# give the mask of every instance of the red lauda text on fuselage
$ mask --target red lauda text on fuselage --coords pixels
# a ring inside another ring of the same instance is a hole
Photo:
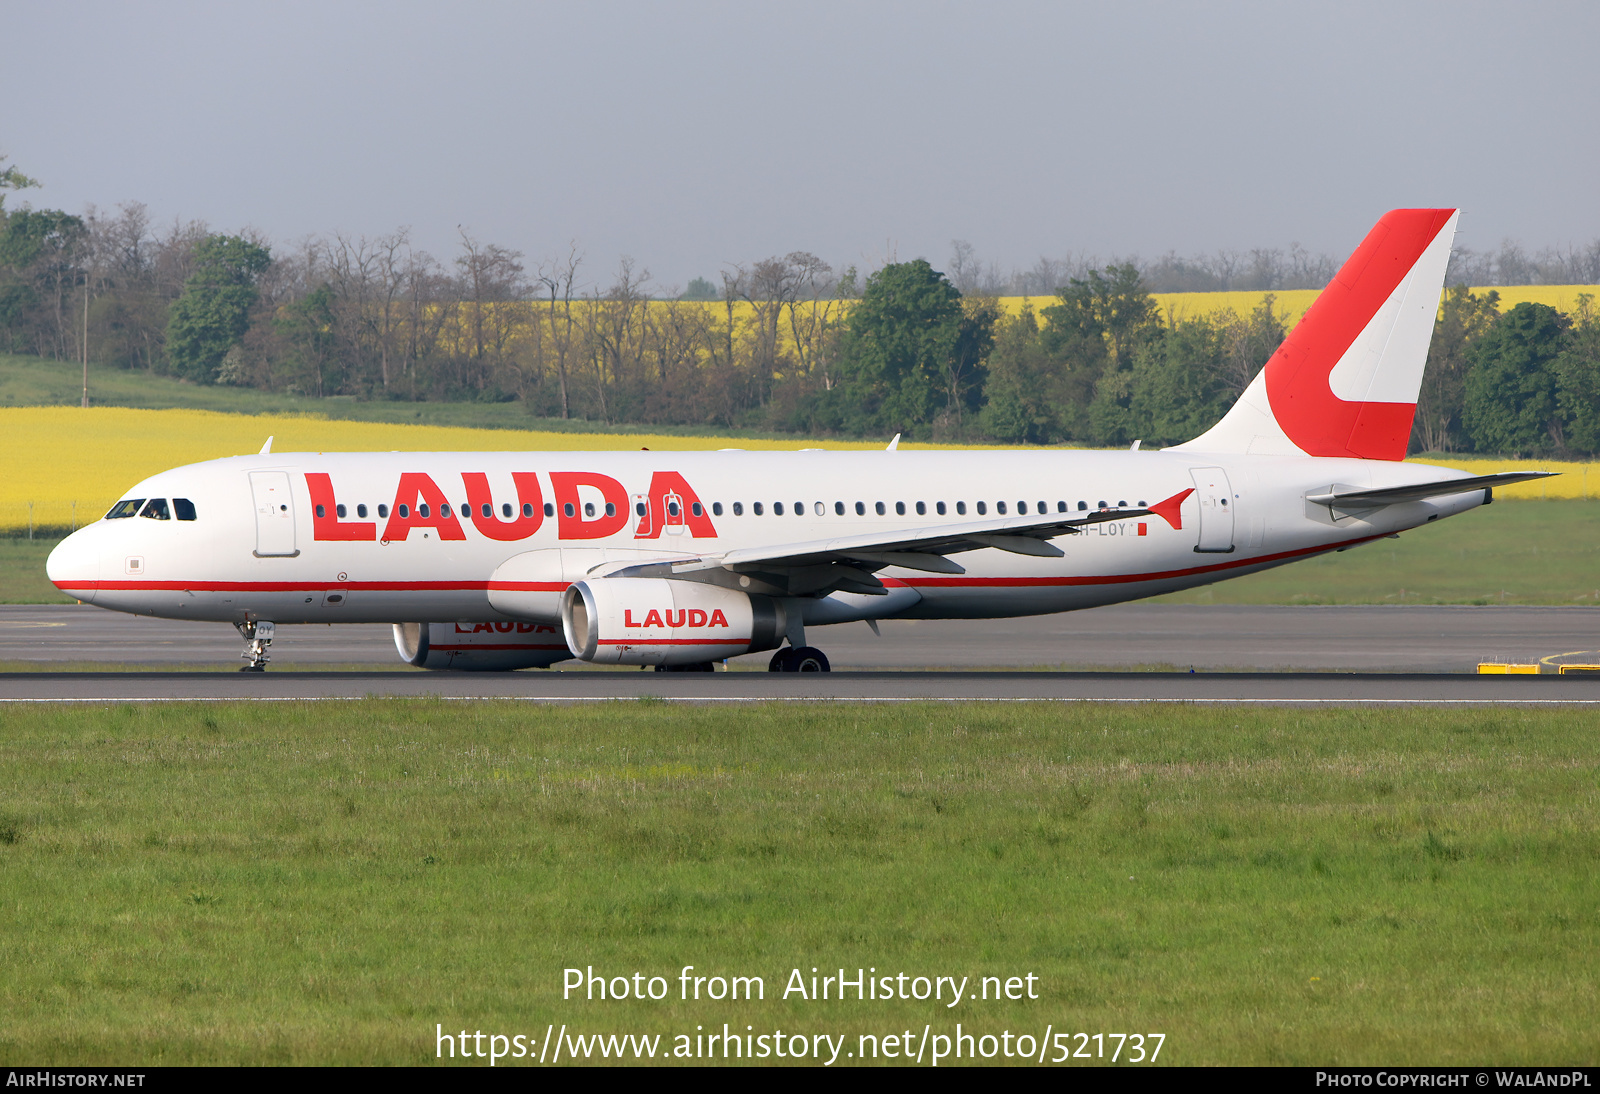
[[[624,628],[640,628],[659,627],[675,629],[684,628],[704,628],[715,627],[728,628],[729,624],[723,612],[717,608],[708,613],[701,609],[682,609],[662,611],[650,609],[642,621],[635,620],[632,608],[624,610]]]
[[[305,478],[313,512],[313,536],[316,541],[405,541],[413,531],[427,529],[441,541],[466,540],[463,518],[488,539],[507,542],[527,539],[540,530],[546,515],[544,495],[536,472],[512,472],[518,502],[495,510],[486,473],[465,471],[461,476],[466,503],[458,509],[430,475],[419,472],[402,473],[380,538],[377,522],[345,519],[338,514],[336,491],[329,473],[307,472]],[[594,540],[610,537],[626,527],[630,518],[629,492],[618,480],[595,472],[548,472],[559,540]],[[706,508],[681,474],[671,471],[653,472],[649,492],[633,504],[645,506],[645,513],[632,512],[635,539],[658,539],[666,529],[685,530],[694,538],[715,538],[717,533]],[[583,502],[580,491],[584,486],[598,492],[603,502]]]

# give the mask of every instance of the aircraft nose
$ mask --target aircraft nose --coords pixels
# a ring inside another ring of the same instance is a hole
[[[70,535],[53,549],[46,561],[46,572],[50,581],[68,595],[86,602],[92,602],[96,594],[100,575],[98,537],[92,534],[90,529],[82,529]]]

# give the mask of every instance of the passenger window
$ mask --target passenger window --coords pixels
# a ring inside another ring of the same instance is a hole
[[[903,516],[906,512],[905,502],[897,502],[895,505],[895,510],[897,514]]]
[[[667,505],[668,516],[677,517],[680,511],[678,503],[675,501],[669,501]]]
[[[693,516],[697,517],[701,517],[705,514],[701,503],[697,501],[691,504],[691,511]]]
[[[1058,501],[1057,506],[1057,511],[1063,513],[1068,512],[1068,504],[1064,501]]]
[[[763,504],[759,502],[755,502],[752,506],[752,511],[753,515],[763,515]]]
[[[567,518],[571,518],[575,517],[576,513],[574,504],[570,502],[563,504],[563,513]]]
[[[386,504],[382,504],[380,503],[377,508],[377,513],[380,518],[387,518],[388,514],[388,508]]]
[[[341,504],[335,504],[335,512],[338,518],[342,519],[346,517],[347,513],[345,505]]]
[[[1017,510],[1019,515],[1026,515],[1028,511],[1027,504],[1024,500],[1017,503]]]
[[[322,519],[326,517],[325,507],[319,504],[314,507],[315,515],[318,519]]]
[[[368,514],[367,506],[363,503],[359,503],[357,506],[357,516],[364,519]]]
[[[1126,508],[1128,503],[1124,500],[1119,500],[1117,504],[1117,508]]]
[[[530,503],[523,503],[521,507],[521,513],[524,518],[532,518],[534,514],[534,506]]]
[[[719,517],[723,515],[723,506],[721,502],[714,502],[712,506],[712,514]]]
[[[1138,508],[1147,508],[1147,503],[1143,500],[1139,500],[1136,504]]]
[[[982,501],[976,502],[976,511],[978,515],[985,515],[987,511],[986,503]]]
[[[858,516],[865,516],[865,504],[859,501],[855,503],[855,511]]]
[[[616,507],[614,503],[609,502],[605,504],[605,513],[608,518],[616,516]]]
[[[595,508],[592,502],[584,503],[584,514],[586,518],[593,518],[595,515]]]
[[[777,501],[773,506],[774,515],[783,516],[785,511],[783,503]]]
[[[805,506],[803,502],[796,502],[794,505],[794,512],[796,516],[804,517],[805,513]]]
[[[451,514],[451,506],[447,503],[442,503],[440,507],[440,515],[441,519],[448,519]]]
[[[946,515],[947,511],[946,503],[942,501],[936,503],[936,513],[939,515]]]
[[[117,502],[107,513],[105,519],[119,519],[136,516],[146,499],[127,499]]]
[[[1097,503],[1099,509],[1104,510],[1109,508],[1108,504],[1105,500],[1101,500]]]
[[[173,504],[174,512],[177,519],[181,521],[193,521],[197,520],[196,511],[193,503],[190,499],[182,498],[173,498]]]
[[[958,515],[965,515],[967,511],[966,504],[963,500],[956,503],[956,511]]]
[[[886,514],[886,508],[884,503],[880,501],[875,503],[875,510],[876,514],[881,516]]]
[[[1086,502],[1082,500],[1077,502],[1077,511],[1086,511],[1088,507]]]
[[[739,516],[743,515],[743,506],[741,502],[736,502],[732,504],[732,512],[734,516]]]
[[[834,506],[834,508],[836,515],[842,516],[846,514],[845,504],[841,501],[837,501]]]
[[[544,504],[544,516],[547,517],[555,517],[555,508],[553,503],[548,502]]]
[[[1041,515],[1047,514],[1048,510],[1047,505],[1043,500],[1036,503],[1036,512]]]
[[[997,514],[1004,515],[1007,513],[1007,507],[1005,501],[997,502],[996,509]]]
[[[397,513],[401,520],[409,519],[410,513],[408,504],[403,503],[398,506]]]
[[[157,498],[149,501],[140,514],[142,517],[159,520],[170,520],[170,513],[165,499]]]

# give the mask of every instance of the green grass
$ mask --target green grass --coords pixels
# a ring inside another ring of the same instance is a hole
[[[1352,550],[1298,562],[1270,571],[1152,600],[1157,603],[1218,604],[1464,604],[1593,605],[1600,603],[1600,503],[1564,500],[1499,502],[1445,521]],[[0,603],[70,603],[44,578],[44,561],[55,541],[0,538]]]
[[[1457,604],[1592,605],[1600,604],[1600,504],[1580,500],[1534,501],[1504,501],[1348,551],[1295,562],[1273,570],[1158,598],[1151,602],[1190,604]]]
[[[497,403],[459,402],[362,401],[343,396],[322,398],[263,392],[255,389],[191,384],[166,377],[90,364],[90,398],[95,405],[158,409],[181,408],[245,414],[306,414],[341,420],[501,429],[755,439],[793,439],[794,435],[717,427],[602,423],[580,419],[541,418],[530,415],[520,401]],[[0,407],[79,405],[82,397],[82,365],[26,356],[0,354]]]
[[[72,598],[64,596],[47,578],[45,568],[46,558],[60,540],[54,538],[29,540],[23,537],[0,537],[0,604],[69,604],[77,602]]]
[[[1600,974],[1600,802],[1593,716],[1583,711],[1336,711],[1033,704],[688,706],[649,702],[578,707],[378,700],[364,702],[9,708],[0,713],[0,1064],[429,1063],[437,1022],[448,1030],[694,1033],[696,1026],[856,1035],[913,1029],[1165,1032],[1164,1063],[1596,1063],[1592,988]],[[1038,977],[1039,999],[1005,1003],[805,1002],[779,999],[791,968]],[[562,1001],[562,969],[592,966],[609,975],[663,975],[675,991],[664,1003]],[[708,975],[763,975],[765,1002],[676,1002],[680,966]]]

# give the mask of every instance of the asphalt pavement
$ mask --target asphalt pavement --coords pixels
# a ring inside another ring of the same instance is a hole
[[[1457,606],[1248,607],[1131,604],[1050,616],[995,620],[885,621],[880,639],[861,623],[809,628],[808,641],[826,652],[836,670],[1167,669],[1186,671],[1471,673],[1480,661],[1532,662],[1548,656],[1600,650],[1600,608]],[[0,606],[0,664],[90,668],[100,665],[228,668],[238,664],[243,643],[228,624],[160,620],[110,612],[90,606]],[[280,626],[270,654],[278,667],[402,668],[388,625]],[[737,666],[764,667],[769,654],[734,661]]]

